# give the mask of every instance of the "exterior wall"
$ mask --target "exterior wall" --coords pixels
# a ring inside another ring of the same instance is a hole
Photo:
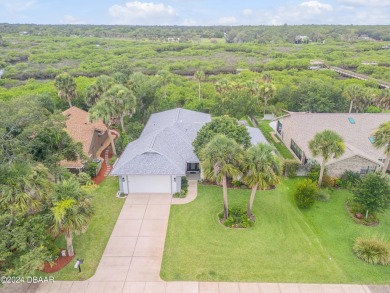
[[[275,132],[281,139],[284,144],[289,150],[292,154],[298,161],[302,163],[304,160],[306,155],[305,152],[300,160],[291,149],[291,140],[295,138],[293,137],[294,133],[294,129],[289,125],[289,117],[286,117],[280,120],[280,121],[282,124],[281,134],[277,131]],[[302,151],[302,147],[298,145],[298,146]]]
[[[101,135],[98,134],[98,131],[95,131],[92,139],[89,151],[89,154],[92,154],[92,159],[95,158],[96,158],[96,153],[99,149],[109,137],[108,136],[108,131],[106,131]]]
[[[359,156],[355,156],[344,160],[338,161],[327,166],[327,171],[330,176],[334,177],[338,177],[342,175],[346,170],[350,170],[354,172],[360,173],[361,169],[371,167],[369,168],[374,168],[376,167],[378,171],[380,168],[379,164],[375,164],[375,163]]]

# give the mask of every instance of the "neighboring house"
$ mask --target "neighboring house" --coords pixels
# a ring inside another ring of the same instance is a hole
[[[279,118],[275,125],[276,131],[284,143],[298,160],[304,165],[308,160],[315,159],[311,153],[309,147],[309,141],[313,139],[316,133],[328,129],[337,133],[344,139],[346,146],[346,152],[339,158],[328,161],[326,165],[327,171],[330,176],[339,176],[346,170],[350,170],[362,174],[366,174],[381,169],[386,157],[383,150],[375,148],[373,144],[374,141],[372,136],[381,124],[390,120],[390,114],[350,113],[289,113],[288,115]]]
[[[194,153],[192,144],[202,126],[211,120],[211,116],[207,114],[178,108],[158,113],[152,114],[139,138],[129,144],[115,165],[111,175],[118,176],[119,180],[120,192],[124,194],[135,193],[168,193],[172,194],[181,190],[181,177],[190,175],[200,178],[200,162],[198,157]],[[257,143],[265,139],[259,130],[254,128],[247,128],[251,136],[252,143]]]
[[[99,150],[109,142],[108,132],[106,127],[102,121],[89,122],[89,113],[74,106],[63,112],[63,115],[67,117],[66,124],[66,130],[71,137],[77,142],[82,142],[83,152],[85,157],[92,160],[99,157]],[[60,165],[67,168],[74,172],[79,172],[85,167],[82,159],[75,161],[62,161]]]

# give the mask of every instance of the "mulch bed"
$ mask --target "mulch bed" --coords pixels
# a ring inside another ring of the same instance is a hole
[[[351,211],[349,205],[348,207],[348,202],[346,202],[345,207],[346,211],[351,218],[358,224],[362,225],[369,226],[373,227],[379,225],[379,219],[378,221],[374,221],[370,222],[366,221],[364,218],[360,219],[355,216]]]
[[[55,260],[52,266],[51,266],[49,262],[45,262],[44,265],[44,267],[42,271],[45,273],[54,273],[60,270],[66,266],[75,256],[61,256]]]

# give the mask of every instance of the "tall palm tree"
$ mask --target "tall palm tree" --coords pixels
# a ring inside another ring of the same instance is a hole
[[[377,148],[384,148],[384,150],[386,157],[382,171],[384,174],[388,170],[390,161],[390,121],[389,121],[380,125],[379,129],[375,132],[374,137],[374,146]]]
[[[95,121],[101,119],[105,125],[106,126],[111,145],[114,155],[117,156],[117,154],[113,138],[110,129],[114,118],[116,117],[116,113],[112,106],[112,103],[107,99],[100,99],[89,111],[89,120],[91,121]]]
[[[67,73],[62,73],[58,75],[57,75],[54,82],[54,85],[58,92],[58,96],[61,98],[66,98],[69,104],[69,107],[72,107],[71,99],[77,97],[76,88],[76,84],[72,76],[71,76]]]
[[[169,71],[165,70],[160,70],[157,75],[158,75],[159,79],[160,78],[163,85],[164,91],[164,99],[165,99],[167,95],[166,92],[166,88],[168,81],[169,83],[171,79],[171,75]]]
[[[263,115],[265,115],[268,100],[273,99],[271,98],[275,95],[276,89],[276,87],[270,83],[264,83],[266,84],[262,84],[259,89],[259,92],[262,97],[264,101],[264,104]]]
[[[85,95],[86,97],[86,101],[87,105],[91,106],[95,105],[97,101],[101,98],[102,95],[106,92],[115,84],[115,80],[113,78],[106,75],[100,75],[93,84],[88,87],[87,87]]]
[[[194,77],[196,81],[197,79],[198,83],[198,91],[199,101],[201,98],[201,83],[204,79],[205,81],[205,74],[203,70],[199,69],[195,72]]]
[[[122,85],[116,85],[112,86],[103,96],[102,99],[106,100],[106,104],[112,111],[113,118],[117,118],[120,120],[122,131],[125,131],[124,118],[126,116],[130,116],[130,117],[134,114],[136,106],[136,98],[132,91]]]
[[[354,103],[357,99],[361,99],[364,95],[364,91],[362,87],[358,85],[353,84],[351,85],[350,85],[344,90],[343,95],[348,100],[350,101],[349,113],[351,113],[353,109],[353,105]]]
[[[246,151],[243,166],[243,171],[244,175],[243,180],[248,186],[252,188],[250,200],[248,206],[248,215],[252,215],[252,208],[256,193],[258,189],[263,190],[271,186],[273,186],[279,183],[281,179],[281,175],[282,171],[281,162],[278,157],[274,154],[273,149],[270,145],[261,143],[251,147]]]
[[[321,187],[326,162],[333,158],[337,158],[344,154],[345,150],[345,144],[343,138],[338,134],[330,130],[324,130],[324,131],[317,133],[314,137],[309,143],[309,147],[314,157],[319,156],[322,158],[320,174],[318,184],[319,187]]]
[[[50,230],[53,235],[57,235],[62,232],[65,233],[68,255],[73,256],[74,255],[73,244],[73,233],[79,234],[85,232],[94,213],[91,198],[81,188],[76,179],[71,178],[63,181],[56,186],[53,196],[53,202],[50,211],[51,220],[52,224]]]
[[[241,174],[239,167],[243,159],[242,151],[239,145],[234,140],[230,139],[223,135],[216,135],[203,149],[200,154],[201,164],[205,177],[218,183],[218,184],[222,184],[223,188],[224,212],[224,218],[228,219],[228,204],[227,181],[228,177],[232,178]]]

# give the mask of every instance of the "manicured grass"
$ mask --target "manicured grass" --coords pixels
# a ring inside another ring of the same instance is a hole
[[[367,227],[356,224],[345,212],[344,203],[348,193],[341,191],[332,192],[330,202],[317,202],[310,210],[302,212],[294,205],[292,195],[297,180],[283,180],[276,190],[258,192],[254,205],[254,213],[258,222],[250,229],[229,229],[219,223],[217,215],[223,208],[222,191],[220,187],[199,185],[199,196],[194,202],[181,206],[172,206],[164,253],[161,276],[165,280],[240,281],[326,283],[372,283],[383,284],[389,282],[390,267],[369,265],[358,259],[352,253],[353,240],[358,236],[377,232],[390,236],[390,211],[381,217],[381,224],[377,227]],[[239,206],[245,208],[250,195],[250,190],[229,190],[229,207]]]
[[[267,120],[258,120],[258,124],[259,128],[266,138],[270,144],[274,145],[277,150],[282,157],[286,159],[294,159],[294,157],[285,145],[279,140],[279,143],[275,142],[270,133],[271,132],[275,132],[269,124],[271,122]]]
[[[108,177],[93,191],[93,204],[95,208],[95,214],[90,224],[86,233],[74,237],[73,245],[77,258],[83,259],[82,271],[80,274],[74,267],[75,260],[71,261],[65,268],[58,272],[50,275],[54,276],[55,280],[84,280],[89,278],[94,275],[107,243],[118,217],[124,203],[124,199],[119,199],[115,196],[118,189],[118,183],[117,178],[112,177]],[[57,238],[56,242],[59,247],[66,248],[66,243],[63,235]],[[38,273],[47,277],[49,274]]]

